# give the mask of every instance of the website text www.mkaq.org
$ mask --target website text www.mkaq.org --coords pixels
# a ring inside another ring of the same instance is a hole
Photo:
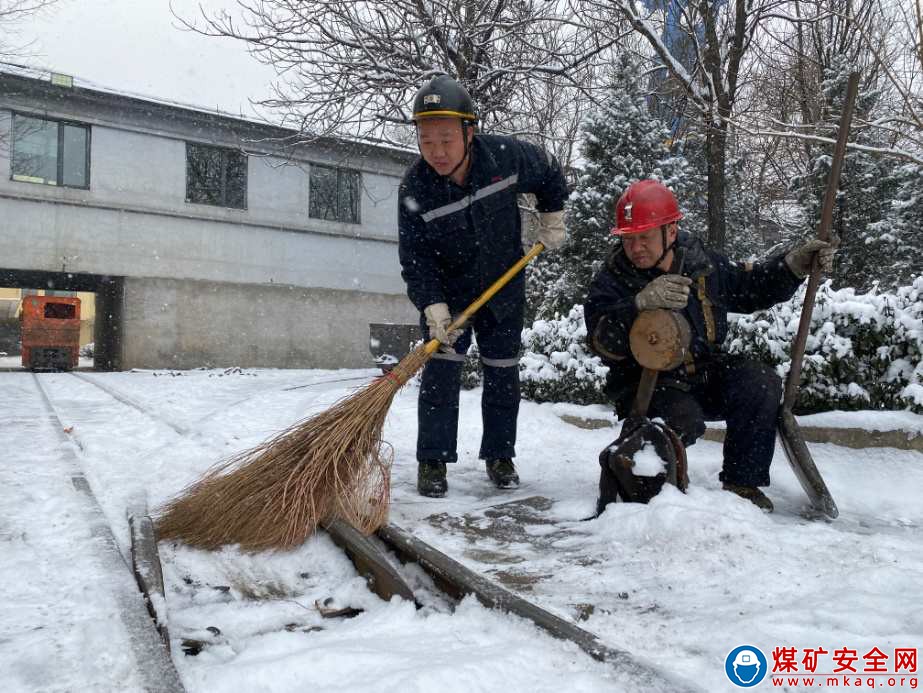
[[[912,691],[918,688],[917,665],[917,649],[913,647],[896,647],[887,651],[874,647],[860,656],[861,650],[848,647],[835,648],[831,651],[823,648],[811,648],[777,647],[771,652],[773,661],[771,679],[773,687],[797,686],[804,687],[899,689]],[[829,673],[823,673],[825,662],[829,668]]]
[[[918,686],[918,677],[912,676],[854,674],[821,674],[809,676],[794,676],[790,674],[773,674],[771,679],[773,687],[817,687],[840,688],[854,688],[907,689],[916,690]]]

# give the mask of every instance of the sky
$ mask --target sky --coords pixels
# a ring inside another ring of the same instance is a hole
[[[258,113],[249,100],[267,97],[276,72],[251,57],[242,42],[203,36],[183,29],[171,12],[169,0],[58,0],[54,5],[20,26],[16,44],[28,44],[27,53],[16,58],[20,63],[71,75],[82,80],[82,85],[109,89],[252,117]],[[234,0],[173,0],[174,11],[191,20],[198,16],[198,5],[209,11],[235,8]]]
[[[669,485],[648,505],[613,503],[598,519],[582,522],[595,508],[599,453],[618,433],[606,406],[521,402],[516,460],[523,486],[502,492],[490,485],[478,456],[481,388],[461,392],[458,463],[449,466],[447,497],[433,500],[415,493],[418,383],[413,380],[393,399],[383,433],[393,448],[391,520],[477,572],[570,621],[674,681],[668,691],[739,691],[727,669],[743,646],[764,656],[759,690],[812,691],[846,687],[885,691],[918,689],[918,666],[900,662],[897,654],[923,648],[923,610],[919,598],[923,559],[922,453],[882,448],[856,450],[811,443],[812,454],[841,510],[835,522],[803,518],[806,497],[779,449],[771,469],[772,516],[720,487],[721,445],[702,439],[688,449],[690,488],[685,495]],[[123,554],[129,545],[126,509],[145,501],[154,510],[224,456],[249,448],[306,416],[315,414],[379,374],[373,370],[197,369],[68,374],[1,373],[0,436],[0,667],[5,691],[141,691],[142,680],[116,585],[132,580],[125,565],[103,559],[93,522],[108,524]],[[169,542],[159,544],[167,597],[157,603],[170,629],[173,659],[188,693],[338,691],[342,693],[625,693],[662,691],[625,666],[598,663],[572,645],[551,639],[527,621],[483,608],[470,597],[455,610],[416,566],[398,567],[422,606],[376,597],[329,538],[322,534],[289,551],[242,554],[235,546],[209,552]],[[923,415],[868,411],[831,413],[800,418],[802,425],[921,431]],[[334,606],[363,609],[355,618],[323,619],[314,603],[330,598]],[[70,481],[76,474],[86,480],[100,506],[91,512],[86,494]],[[847,653],[854,653],[856,676],[835,673]],[[595,421],[599,428],[581,429],[562,420],[562,415]],[[182,648],[184,638],[202,642],[200,654],[187,657]],[[812,669],[804,660],[808,650],[824,649]],[[53,420],[39,393],[41,384],[59,420]],[[886,674],[870,675],[879,651]]]

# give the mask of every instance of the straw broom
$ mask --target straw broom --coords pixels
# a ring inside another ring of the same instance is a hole
[[[272,438],[215,466],[163,507],[156,525],[159,540],[177,540],[202,549],[216,549],[227,544],[239,544],[244,551],[288,548],[300,544],[322,524],[340,518],[368,535],[387,522],[390,493],[390,469],[393,453],[380,436],[393,397],[410,378],[426,364],[441,344],[434,338],[408,354],[390,372],[318,414],[294,424]],[[447,330],[461,329],[478,310],[545,248],[538,243],[457,317]]]

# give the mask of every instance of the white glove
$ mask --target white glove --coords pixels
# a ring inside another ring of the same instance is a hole
[[[681,309],[687,305],[689,293],[689,287],[692,282],[690,278],[675,274],[665,274],[656,278],[646,285],[635,297],[635,304],[639,311],[662,308],[671,309]]]
[[[562,246],[566,239],[566,230],[564,220],[564,210],[561,211],[540,213],[537,237],[539,242],[543,244],[547,250],[554,250]]]
[[[830,274],[833,269],[834,257],[837,251],[837,246],[819,239],[813,239],[789,252],[785,257],[785,262],[796,276],[803,279],[810,273],[814,256],[816,252],[820,268],[825,274]]]
[[[425,319],[430,333],[431,338],[435,338],[442,344],[451,346],[461,335],[463,331],[458,329],[447,331],[452,319],[447,304],[443,302],[426,306],[424,310]]]

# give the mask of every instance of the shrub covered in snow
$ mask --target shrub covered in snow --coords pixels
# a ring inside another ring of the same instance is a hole
[[[819,288],[802,371],[802,382],[796,407],[800,413],[836,409],[909,409],[923,414],[923,277],[888,294],[874,290],[863,294],[851,289],[833,290],[828,282]],[[585,404],[606,402],[603,389],[607,367],[587,349],[582,306],[575,306],[567,316],[537,321],[522,333],[524,352],[520,365],[523,397],[537,401],[558,401]],[[797,330],[804,288],[790,301],[758,314],[737,316],[732,322],[726,347],[729,352],[748,355],[772,364],[783,379],[789,370],[791,345]]]
[[[918,277],[912,284],[889,292],[858,293],[852,288],[833,290],[828,281],[819,288],[802,370],[802,381],[795,410],[800,413],[834,410],[884,409],[923,412],[923,277]],[[522,331],[523,354],[519,365],[523,397],[530,400],[592,404],[608,402],[603,390],[608,367],[587,349],[582,306],[574,306],[567,315],[550,320],[538,320]],[[804,288],[790,301],[753,315],[733,315],[725,349],[731,353],[748,355],[774,366],[783,379],[789,371],[791,345],[797,332]],[[481,384],[481,369],[476,345],[470,347],[461,382],[466,389]]]
[[[802,369],[802,384],[795,410],[809,412],[833,409],[909,409],[923,413],[923,276],[909,285],[885,294],[874,289],[866,293],[858,293],[852,288],[833,290],[828,282],[819,287]],[[789,372],[791,344],[797,331],[803,294],[803,288],[792,300],[761,313],[739,317],[733,324],[728,339],[728,350],[732,353],[747,353],[772,364],[783,377]]]
[[[551,320],[538,320],[531,327],[523,330],[522,337],[524,352],[520,364],[520,373],[523,397],[535,401],[564,401],[584,404],[605,402],[606,398],[602,391],[608,369],[599,358],[590,353],[586,345],[586,331],[582,306],[578,305],[572,308],[567,316]]]
[[[482,379],[482,371],[479,351],[476,343],[472,343],[467,352],[462,372],[461,383],[462,389],[468,390],[473,389],[481,385]]]

